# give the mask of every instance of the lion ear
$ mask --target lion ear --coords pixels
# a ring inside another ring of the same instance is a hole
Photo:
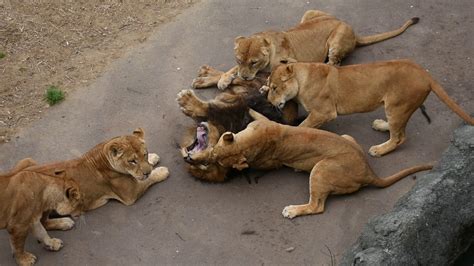
[[[114,143],[110,145],[109,150],[110,154],[115,158],[120,158],[123,154],[123,149],[119,144],[115,143]]]
[[[267,38],[263,38],[264,45],[268,47],[270,46],[270,40]]]
[[[289,64],[286,66],[286,72],[290,75],[294,74],[293,73],[293,65]]]
[[[234,138],[233,133],[229,132],[227,132],[223,134],[222,137],[225,143],[229,143],[233,142]]]
[[[71,199],[78,200],[80,199],[80,194],[78,189],[72,186],[71,186],[66,189],[66,197],[71,200]]]
[[[264,54],[265,56],[269,55],[269,53],[270,51],[268,46],[265,46],[261,47],[261,51],[263,55]]]
[[[239,36],[235,38],[234,41],[234,46],[235,44],[234,48],[235,50],[238,49],[240,42],[241,41],[246,38],[242,36]]]
[[[143,140],[144,138],[144,130],[142,128],[138,128],[133,131],[133,135]]]

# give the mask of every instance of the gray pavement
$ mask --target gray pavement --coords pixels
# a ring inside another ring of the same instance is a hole
[[[296,24],[306,9],[324,10],[350,23],[361,36],[398,28],[407,19],[418,15],[422,20],[399,37],[357,50],[343,62],[348,64],[398,58],[412,58],[430,71],[456,101],[468,112],[474,112],[472,87],[474,34],[474,9],[471,0],[355,1],[284,1],[266,0],[213,1],[209,0],[197,4],[163,26],[146,42],[112,64],[96,82],[69,95],[67,101],[50,109],[43,118],[20,132],[17,139],[0,147],[0,171],[7,170],[23,157],[31,157],[40,162],[68,159],[83,153],[96,144],[113,136],[130,133],[137,126],[145,127],[149,149],[162,157],[161,165],[169,167],[171,174],[168,180],[151,188],[134,206],[127,207],[115,202],[86,214],[72,231],[50,233],[64,240],[66,246],[58,253],[46,252],[30,236],[26,248],[39,256],[38,265],[136,265],[173,264],[331,264],[329,250],[338,259],[356,239],[365,223],[372,217],[390,210],[394,203],[414,185],[414,179],[407,178],[386,189],[366,188],[352,195],[329,197],[324,214],[286,220],[280,214],[285,205],[304,203],[308,200],[308,179],[306,174],[286,169],[271,172],[260,179],[258,184],[248,184],[245,178],[236,178],[225,184],[211,184],[197,181],[188,175],[175,145],[184,128],[192,122],[180,112],[174,99],[178,91],[189,87],[201,64],[208,64],[225,70],[233,65],[233,38],[268,29],[282,30]],[[396,151],[380,159],[369,159],[376,173],[384,177],[411,165],[437,160],[448,145],[453,131],[462,121],[434,96],[430,95],[425,105],[434,122],[429,125],[418,111],[414,114],[407,127],[408,141]],[[385,141],[388,136],[370,129],[372,119],[383,117],[383,110],[372,113],[344,116],[326,125],[325,129],[354,136],[366,150],[372,145]],[[0,265],[13,265],[6,231],[0,231]],[[209,98],[214,95],[215,89],[198,93]],[[284,250],[290,247],[296,248],[291,253]]]

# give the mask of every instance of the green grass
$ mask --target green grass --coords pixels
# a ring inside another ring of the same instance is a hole
[[[60,102],[64,99],[65,95],[63,91],[55,86],[49,86],[46,91],[45,96],[44,94],[45,99],[49,104],[51,106],[56,104]]]
[[[4,58],[6,55],[5,53],[1,52],[0,53],[0,59]]]

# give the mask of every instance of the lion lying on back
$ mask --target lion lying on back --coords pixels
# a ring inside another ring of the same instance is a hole
[[[77,183],[72,179],[65,177],[63,172],[59,171],[48,173],[38,170],[25,170],[24,167],[28,162],[24,161],[9,173],[0,176],[0,229],[7,229],[9,234],[12,251],[18,265],[30,265],[34,264],[36,260],[36,256],[24,250],[25,241],[30,230],[37,240],[47,249],[52,251],[56,251],[62,248],[63,242],[59,239],[50,237],[40,221],[44,214],[54,210],[61,215],[71,215],[76,216],[80,214],[82,209],[82,197]],[[56,225],[63,225],[59,223]]]
[[[201,88],[218,85],[219,89],[225,89],[233,80],[237,76],[245,80],[252,80],[258,71],[264,71],[268,72],[274,67],[281,63],[302,62],[324,62],[328,57],[328,64],[334,65],[338,63],[357,46],[367,45],[388,39],[398,35],[405,31],[409,26],[418,22],[419,18],[413,18],[409,20],[400,28],[396,30],[371,36],[363,37],[356,36],[351,26],[340,20],[326,13],[316,10],[310,10],[305,12],[299,25],[287,31],[281,32],[268,31],[255,34],[249,37],[236,37],[234,51],[237,65],[224,74],[218,81],[204,77],[199,77],[193,81],[193,88]]]
[[[380,178],[375,175],[367,162],[362,149],[352,137],[346,135],[340,136],[329,132],[316,129],[289,126],[276,123],[255,112],[251,111],[256,121],[250,123],[246,129],[236,134],[228,132],[221,136],[217,144],[208,150],[197,153],[189,154],[189,160],[203,164],[216,163],[224,167],[231,167],[241,170],[249,167],[259,169],[273,169],[285,166],[310,173],[309,187],[310,191],[309,203],[301,205],[292,205],[285,207],[282,213],[284,217],[291,218],[302,215],[322,213],[327,196],[331,194],[344,194],[354,192],[366,185],[373,185],[379,187],[387,187],[404,177],[416,172],[431,169],[432,165],[423,165],[412,167],[386,178]]]
[[[369,153],[373,156],[381,156],[392,151],[406,140],[405,130],[408,120],[416,109],[424,107],[422,105],[431,90],[452,110],[468,123],[474,124],[474,119],[466,113],[451,99],[440,85],[420,66],[408,60],[393,60],[372,63],[337,67],[319,63],[297,63],[279,66],[274,69],[268,80],[268,86],[263,87],[261,91],[268,91],[268,100],[275,106],[282,108],[287,101],[297,100],[309,114],[299,126],[308,127],[318,127],[340,115],[373,111],[383,105],[386,113],[387,121],[379,119],[374,121],[372,127],[376,130],[390,132],[390,138],[387,142],[371,147]]]
[[[186,161],[189,151],[196,152],[208,149],[215,145],[222,134],[228,131],[236,133],[244,129],[254,119],[248,114],[249,107],[263,114],[271,120],[287,124],[294,124],[297,114],[297,107],[296,103],[290,102],[286,104],[282,111],[280,111],[269,103],[266,99],[265,95],[260,94],[259,90],[266,81],[268,75],[260,74],[251,81],[247,81],[237,78],[233,80],[229,89],[218,94],[214,99],[207,101],[198,98],[192,90],[183,90],[178,95],[177,100],[183,113],[192,118],[198,123],[197,127],[193,127],[184,137],[180,144],[183,157]],[[223,167],[217,164],[209,164],[205,165],[197,164],[188,161],[187,169],[193,176],[203,180],[215,182],[222,182],[229,176],[231,168],[227,167]],[[208,79],[219,80],[223,72],[219,71],[208,66],[204,66],[200,68],[199,76]]]

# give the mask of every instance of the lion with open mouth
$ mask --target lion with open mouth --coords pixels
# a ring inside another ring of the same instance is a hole
[[[274,121],[286,124],[295,124],[298,112],[298,108],[295,102],[288,102],[282,110],[275,107],[268,102],[265,95],[260,93],[259,89],[265,84],[267,75],[261,73],[257,78],[251,81],[246,81],[238,78],[234,80],[229,88],[224,92],[219,93],[214,99],[207,101],[198,98],[192,90],[183,90],[178,94],[177,101],[183,113],[196,121],[197,125],[192,127],[184,137],[180,145],[181,153],[188,166],[188,170],[193,176],[202,180],[214,182],[222,182],[230,175],[231,168],[212,163],[206,164],[196,163],[189,160],[189,155],[204,152],[215,145],[222,134],[228,131],[236,133],[244,129],[253,119],[248,112],[250,107]],[[218,80],[223,73],[208,66],[203,66],[199,72],[199,76],[208,79]]]

